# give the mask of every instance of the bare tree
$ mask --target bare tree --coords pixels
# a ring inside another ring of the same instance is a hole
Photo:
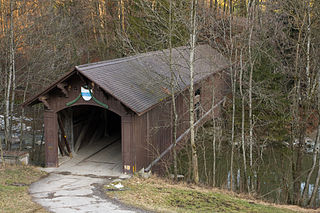
[[[189,64],[190,78],[189,99],[189,108],[190,130],[190,141],[192,156],[193,181],[197,183],[199,182],[198,163],[197,151],[196,149],[195,138],[194,117],[194,67],[195,55],[195,51],[197,32],[197,9],[198,1],[196,0],[191,0],[190,24],[190,53]]]
[[[255,16],[255,0],[254,0],[249,4],[248,11],[249,11],[248,16],[249,37],[248,38],[248,51],[250,68],[249,81],[249,132],[249,150],[251,175],[250,182],[251,180],[251,190],[254,190],[253,179],[253,173],[252,175],[253,169],[253,130],[254,126],[253,119],[253,115],[252,110],[253,112],[252,103],[252,96],[253,90],[252,92],[253,87],[252,87],[254,64],[255,63],[253,58],[252,47],[252,38],[254,26]]]
[[[212,186],[215,187],[216,185],[216,124],[215,111],[212,112],[213,134],[212,144],[212,148],[213,154],[212,152],[213,157],[212,170]],[[212,109],[215,105],[215,85],[214,76],[212,79]]]
[[[308,176],[306,184],[310,185],[309,184],[309,181],[311,177],[311,175],[314,169],[316,163],[317,157],[319,155],[320,131],[320,122],[318,125],[318,130],[317,135],[316,142],[314,146],[313,163],[311,170]],[[317,175],[314,187],[308,204],[309,206],[313,206],[317,195],[319,186],[320,178],[320,159],[318,162],[319,166]],[[320,71],[318,74],[318,113],[320,113]],[[309,190],[308,186],[307,186],[304,188],[302,200],[304,206],[306,203],[306,197]]]
[[[10,145],[11,141],[11,137],[10,132],[11,134],[11,123],[12,115],[10,115],[11,110],[10,108],[11,104],[10,103],[10,98],[14,93],[12,90],[12,85],[14,85],[13,80],[15,80],[15,58],[14,37],[14,24],[13,20],[14,14],[13,16],[14,8],[14,0],[10,0],[10,18],[9,39],[9,67],[6,80],[6,84],[5,103],[5,143],[7,147],[7,149]],[[12,99],[14,98],[13,96]]]
[[[169,30],[169,34],[168,32],[169,38],[168,37],[169,43],[169,67],[171,75],[170,80],[171,95],[173,115],[172,114],[173,120],[173,125],[172,123],[173,129],[172,128],[173,135],[171,136],[173,136],[172,140],[174,145],[173,148],[173,153],[174,179],[177,181],[178,170],[177,165],[177,154],[176,145],[177,135],[178,119],[178,115],[176,107],[176,102],[175,93],[176,85],[175,87],[176,82],[176,78],[173,66],[172,55],[172,48],[173,24],[172,18],[173,8],[172,1],[174,0],[169,0]]]
[[[248,192],[250,192],[249,186],[247,183],[247,172],[246,153],[245,134],[245,96],[243,93],[243,69],[244,71],[243,62],[243,52],[241,49],[240,56],[240,66],[239,87],[241,98],[241,138],[242,150],[243,160],[243,164],[244,176],[243,174],[244,181],[244,185],[248,187]]]
[[[234,162],[235,142],[235,123],[236,103],[236,90],[237,74],[237,70],[232,67],[234,66],[230,66],[230,71],[232,95],[232,112],[231,141],[231,150],[230,169],[230,188],[233,192],[233,187],[234,181],[233,183]],[[232,15],[230,12],[229,17],[229,25],[230,23],[229,30],[230,47],[229,52],[229,63],[233,65],[234,49],[234,42],[232,32],[233,28],[232,27]]]

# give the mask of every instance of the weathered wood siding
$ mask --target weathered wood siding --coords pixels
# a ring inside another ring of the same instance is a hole
[[[138,170],[146,167],[161,153],[171,145],[172,141],[172,105],[169,97],[168,100],[165,100],[141,116],[134,116],[133,123],[133,137],[131,154],[132,166]],[[201,104],[200,117],[212,107],[212,87],[214,82],[215,90],[215,103],[219,102],[225,95],[229,93],[228,76],[226,72],[220,72],[210,76],[202,81],[195,84],[195,89],[201,89],[200,102]],[[178,137],[189,128],[189,103],[188,99],[189,95],[189,91],[187,90],[177,95],[176,100],[176,104],[178,115],[178,124],[177,137]],[[171,158],[170,153],[157,165],[152,170],[155,172],[163,172],[165,167],[169,165]],[[221,107],[218,107],[214,112],[216,117],[221,116]],[[187,136],[178,146],[182,146],[188,138]],[[211,119],[209,115],[202,123],[203,123]]]

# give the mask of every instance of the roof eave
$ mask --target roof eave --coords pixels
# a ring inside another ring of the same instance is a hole
[[[22,105],[22,107],[25,107],[34,105],[38,103],[40,103],[39,98],[40,97],[48,93],[53,89],[55,88],[57,84],[65,80],[71,76],[76,73],[77,70],[76,69],[72,69],[72,70],[64,75],[53,83],[48,87],[38,94],[32,97],[25,101]]]

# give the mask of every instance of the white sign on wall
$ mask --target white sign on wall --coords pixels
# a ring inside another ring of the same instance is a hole
[[[92,96],[92,90],[88,91],[90,90],[83,87],[81,87],[81,95],[85,101],[87,101],[91,100]]]

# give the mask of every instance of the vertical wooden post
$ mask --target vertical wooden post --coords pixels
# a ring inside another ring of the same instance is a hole
[[[134,163],[133,161],[132,163],[131,148],[133,137],[133,130],[132,126],[133,124],[131,115],[121,116],[121,126],[122,142],[121,140],[122,146],[122,152],[123,172],[126,173],[133,173],[133,169]]]
[[[58,128],[57,113],[51,110],[45,110],[44,113],[44,125],[45,133],[44,131],[45,137],[45,163],[47,167],[58,167]]]

